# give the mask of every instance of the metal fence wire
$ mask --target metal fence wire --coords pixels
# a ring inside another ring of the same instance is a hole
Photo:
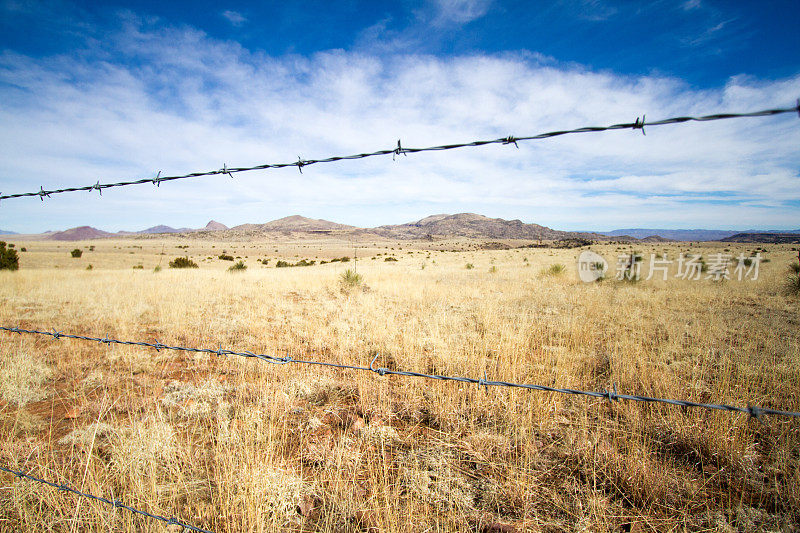
[[[14,470],[6,467],[0,466],[0,470],[12,474],[18,478],[32,481],[52,487],[64,492],[69,492],[82,497],[107,504],[119,509],[123,509],[133,513],[141,515],[145,517],[162,521],[169,525],[174,525],[181,526],[185,532],[187,530],[202,533],[213,533],[212,531],[193,526],[174,518],[170,518],[140,510],[126,504],[119,500],[107,498],[86,493],[65,484],[60,484],[49,481],[33,476],[22,471]]]
[[[279,357],[245,351],[235,351],[221,348],[215,349],[165,345],[157,341],[151,342],[118,340],[107,336],[103,338],[80,335],[67,334],[56,330],[49,331],[31,330],[14,327],[0,326],[0,330],[20,334],[31,334],[49,336],[55,339],[65,338],[96,342],[107,345],[112,344],[147,347],[157,350],[170,350],[222,356],[233,355],[249,358],[254,358],[276,365],[300,364],[321,366],[352,370],[373,372],[380,376],[391,375],[475,384],[479,386],[488,387],[492,386],[518,388],[546,392],[584,396],[615,401],[623,400],[628,401],[657,403],[683,407],[700,408],[747,414],[754,418],[761,420],[762,415],[776,415],[792,417],[800,417],[800,412],[793,412],[752,405],[744,407],[722,404],[701,403],[697,402],[618,393],[615,383],[609,391],[589,391],[577,389],[552,387],[543,385],[525,384],[479,378],[441,375],[399,370],[393,370],[373,366],[381,354],[376,354],[368,366],[335,363],[311,360],[296,359],[289,356]]]
[[[797,112],[800,116],[800,98],[795,107],[776,108],[744,113],[720,113],[696,117],[688,116],[675,117],[653,121],[646,121],[644,116],[631,123],[622,123],[605,126],[589,126],[566,130],[558,130],[526,136],[508,136],[503,138],[416,148],[403,147],[399,139],[396,146],[390,149],[340,156],[333,156],[321,159],[303,159],[299,157],[296,161],[281,163],[269,163],[248,167],[228,167],[226,163],[221,169],[169,176],[161,176],[160,170],[155,177],[101,184],[99,180],[92,185],[45,190],[41,185],[39,191],[0,195],[0,200],[24,197],[38,197],[43,201],[45,197],[68,192],[97,190],[102,196],[102,190],[111,188],[150,183],[159,186],[163,182],[214,175],[227,175],[232,178],[235,173],[290,167],[297,167],[302,174],[302,168],[315,164],[390,155],[394,158],[399,155],[405,155],[424,152],[450,150],[496,144],[508,145],[513,144],[518,148],[519,142],[545,139],[569,134],[586,133],[593,133],[625,129],[640,130],[645,134],[645,125],[650,127],[691,122],[708,122],[735,118],[762,117]]]

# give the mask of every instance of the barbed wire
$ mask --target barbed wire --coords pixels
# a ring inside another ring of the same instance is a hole
[[[511,136],[490,140],[481,140],[464,143],[447,144],[420,148],[404,148],[399,139],[395,148],[342,156],[336,156],[320,159],[302,159],[299,155],[297,161],[282,163],[270,163],[247,167],[229,167],[225,163],[221,169],[173,176],[161,176],[161,170],[157,173],[156,177],[102,184],[98,181],[92,185],[46,190],[41,185],[39,191],[3,195],[0,192],[0,200],[27,197],[39,197],[42,201],[51,195],[69,192],[97,190],[101,196],[104,189],[133,185],[151,183],[157,186],[164,182],[205,176],[226,175],[233,178],[235,173],[291,167],[297,167],[301,174],[303,167],[315,164],[361,159],[378,156],[392,155],[393,159],[397,156],[423,152],[440,151],[496,144],[512,144],[519,148],[518,142],[538,140],[570,134],[600,132],[625,129],[640,130],[645,134],[645,124],[649,127],[690,122],[703,122],[739,118],[770,116],[786,113],[797,112],[800,116],[800,98],[797,105],[789,108],[777,108],[745,113],[722,113],[695,117],[689,116],[675,117],[654,121],[646,121],[645,115],[631,123],[624,123],[595,127],[582,127],[574,129],[553,131],[527,136]]]
[[[159,342],[125,341],[107,337],[103,338],[68,334],[56,330],[50,331],[29,330],[16,327],[0,326],[0,330],[20,334],[24,333],[50,336],[55,339],[65,338],[97,342],[108,345],[115,344],[148,347],[157,350],[169,350],[216,355],[233,355],[258,359],[274,364],[282,365],[293,363],[372,372],[380,376],[393,375],[475,384],[481,387],[498,386],[590,397],[607,400],[611,402],[622,400],[628,401],[657,403],[669,405],[742,413],[746,414],[761,421],[761,415],[775,415],[793,417],[800,417],[800,412],[793,412],[751,405],[744,407],[722,404],[701,403],[685,400],[669,399],[637,395],[619,394],[615,383],[610,391],[593,391],[490,380],[486,378],[477,378],[431,374],[410,371],[392,370],[373,366],[380,354],[376,354],[368,366],[362,366],[310,360],[296,359],[289,356],[281,357],[255,353],[248,351],[239,352],[221,348],[215,349],[165,345]]]
[[[177,525],[183,527],[184,529],[201,533],[213,533],[212,531],[196,527],[176,519],[177,518],[170,518],[140,510],[125,504],[119,500],[113,499],[109,499],[80,491],[65,484],[60,484],[49,481],[33,476],[22,471],[17,471],[6,467],[0,466],[0,470],[12,474],[16,477],[33,481],[50,486],[64,492],[70,492],[79,496],[111,505],[117,508],[124,509],[136,514],[165,522],[168,525]]]

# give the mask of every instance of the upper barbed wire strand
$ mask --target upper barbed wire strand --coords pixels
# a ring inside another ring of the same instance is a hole
[[[747,414],[760,421],[762,415],[775,415],[793,417],[800,417],[800,412],[793,412],[750,405],[744,407],[722,404],[701,403],[692,401],[660,398],[639,395],[617,394],[615,383],[612,391],[590,391],[568,388],[562,388],[531,384],[524,384],[467,377],[440,375],[373,367],[379,355],[373,358],[369,366],[362,366],[310,360],[296,359],[289,356],[281,357],[259,354],[247,351],[240,352],[222,349],[196,348],[180,346],[171,346],[158,342],[127,341],[110,338],[67,334],[56,330],[50,331],[29,330],[16,327],[0,326],[0,330],[12,333],[45,335],[57,339],[65,338],[90,341],[108,345],[115,344],[149,347],[158,350],[171,350],[222,356],[231,355],[258,359],[278,365],[293,363],[329,367],[352,370],[374,372],[381,376],[392,375],[468,383],[486,387],[493,386],[500,386],[555,393],[585,396],[613,401],[621,400],[641,402],[659,403],[669,405],[717,410]]]
[[[518,147],[517,142],[524,141],[539,140],[568,134],[601,132],[613,130],[628,129],[644,131],[644,126],[656,126],[692,122],[703,122],[739,118],[771,116],[786,113],[800,112],[800,98],[796,106],[788,108],[778,108],[746,113],[721,113],[696,117],[685,116],[645,122],[644,117],[632,123],[625,123],[596,127],[584,127],[567,130],[559,130],[528,136],[511,136],[490,140],[481,140],[465,143],[448,144],[421,148],[411,148],[401,147],[399,139],[396,147],[389,149],[343,156],[332,156],[327,158],[304,160],[300,158],[296,161],[285,163],[270,163],[247,167],[227,167],[226,163],[221,169],[173,176],[161,176],[160,170],[156,177],[102,184],[97,181],[93,185],[46,190],[41,185],[39,191],[0,195],[0,200],[27,197],[39,197],[42,201],[51,195],[69,192],[98,190],[102,195],[102,189],[150,183],[159,186],[164,182],[205,176],[222,175],[233,177],[234,173],[291,167],[296,167],[302,172],[302,168],[314,164],[361,159],[370,157],[390,155],[394,157],[400,153],[404,155],[416,153],[457,149],[495,144],[513,144]]]

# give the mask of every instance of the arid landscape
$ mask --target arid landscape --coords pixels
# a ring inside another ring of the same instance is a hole
[[[278,365],[252,358],[201,354],[0,332],[0,460],[27,473],[214,531],[797,531],[800,520],[800,419],[777,416],[756,419],[743,414],[406,377],[294,364]],[[368,233],[333,234],[313,227],[276,231],[255,227],[239,233],[224,231],[129,236],[76,241],[3,237],[20,251],[20,271],[0,271],[0,325],[83,335],[367,366],[377,354],[376,367],[595,391],[616,390],[620,393],[800,411],[800,319],[797,296],[785,291],[790,264],[797,261],[796,245],[778,244],[595,241],[591,246],[564,248],[552,239],[421,236],[389,237]],[[0,509],[2,531],[164,531],[164,524],[49,488],[3,476]],[[680,253],[761,256],[758,280],[680,279],[671,265],[667,279],[614,280],[616,257],[640,252],[644,278],[653,257],[677,258]],[[578,254],[590,248],[610,262],[606,279],[591,284],[578,280]],[[169,268],[181,256],[199,268]]]

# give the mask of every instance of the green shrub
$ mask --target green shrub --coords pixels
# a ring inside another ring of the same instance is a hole
[[[93,251],[95,250],[95,246],[94,245],[90,245],[92,246],[89,246],[89,251]]]
[[[282,268],[289,267],[292,265],[286,261],[280,260],[276,262],[276,268]]]
[[[93,270],[93,266],[94,265],[90,264],[86,267],[86,270],[90,271]]]
[[[465,267],[468,270],[475,269],[474,264],[470,263],[467,263]]]
[[[495,272],[496,274],[498,270],[496,266],[491,266],[488,271],[488,272],[494,274]]]
[[[169,268],[199,268],[195,262],[191,260],[187,257],[180,257],[176,258],[172,261],[169,262]]]
[[[218,256],[219,259],[222,260],[229,261],[233,261],[234,259],[234,257],[223,253]]]
[[[7,270],[19,270],[18,258],[19,259],[17,252],[11,247],[7,247],[6,242],[0,240],[0,270],[6,269]]]
[[[228,268],[228,271],[243,271],[247,269],[247,267],[244,262],[240,260]]]
[[[81,258],[83,251],[77,248],[71,251],[71,257],[74,258]]]
[[[383,260],[386,262],[396,262],[399,260],[393,257],[387,257]]]
[[[565,265],[561,264],[553,264],[548,268],[543,270],[543,274],[550,276],[559,276],[564,273],[566,269]]]
[[[21,247],[20,250],[22,252],[27,252],[27,248],[25,247]]]
[[[153,272],[156,273],[160,272],[161,271],[161,267],[162,266],[158,265],[154,268]]]
[[[347,291],[360,287],[362,283],[363,279],[361,275],[352,270],[348,269],[340,275],[340,281],[342,288],[342,290]]]
[[[143,265],[139,264],[137,265],[135,265],[131,268],[136,269],[143,269]]]

